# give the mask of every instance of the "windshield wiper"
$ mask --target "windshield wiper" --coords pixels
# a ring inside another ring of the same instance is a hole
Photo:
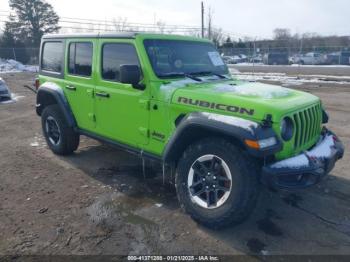
[[[211,71],[204,71],[200,72],[195,72],[191,74],[202,75],[213,75],[218,77],[222,79],[228,79],[227,77],[221,74],[216,73]]]
[[[191,74],[183,73],[167,73],[159,75],[159,77],[186,77],[198,82],[202,82],[202,79],[199,78]]]
[[[202,79],[199,78],[191,74],[184,74],[184,76],[189,78],[198,82],[202,82]]]

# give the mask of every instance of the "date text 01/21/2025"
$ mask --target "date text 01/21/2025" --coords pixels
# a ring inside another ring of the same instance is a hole
[[[156,256],[128,256],[128,261],[219,261],[219,257],[217,256],[206,256],[208,255],[200,256],[183,256],[179,255],[173,256],[164,256],[158,255]]]

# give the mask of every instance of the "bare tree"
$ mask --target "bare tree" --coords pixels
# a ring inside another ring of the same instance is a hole
[[[84,30],[83,29],[80,24],[76,24],[74,27],[73,29],[72,27],[72,33],[80,33]]]
[[[220,28],[214,28],[216,29],[212,29],[211,35],[211,39],[218,48],[222,43],[224,39],[224,37],[223,30]]]
[[[88,25],[87,33],[88,32],[92,33],[95,32],[95,28],[94,23],[93,25],[92,23]]]
[[[207,35],[208,39],[211,39],[212,41],[212,28],[213,22],[212,24],[213,20],[213,11],[211,7],[209,7],[208,12],[208,30]]]
[[[121,32],[126,31],[127,22],[127,18],[119,17],[117,19],[113,19],[113,24],[114,30],[118,31],[116,32]]]
[[[190,30],[186,32],[186,35],[199,38],[201,37],[201,31],[200,31],[193,29],[194,30]]]
[[[165,32],[166,24],[164,21],[160,20],[156,22],[157,28],[158,26],[158,31],[163,34]]]
[[[276,28],[273,32],[274,38],[273,36],[274,40],[288,40],[292,38],[290,29],[284,28]]]

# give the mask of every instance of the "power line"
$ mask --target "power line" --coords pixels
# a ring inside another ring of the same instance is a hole
[[[110,23],[114,24],[118,21],[116,20],[103,20],[91,19],[77,18],[65,17],[61,17],[62,19],[66,19],[76,21],[91,21],[95,22]],[[196,26],[182,25],[177,25],[169,24],[165,24],[165,26],[170,27],[177,27],[188,28],[192,28]],[[130,24],[137,25],[141,25],[146,26],[148,25],[153,26],[156,24],[148,23],[141,23],[131,22],[127,22],[127,20],[125,20],[125,23]],[[200,27],[195,27],[198,28]]]
[[[63,22],[71,22],[72,19],[72,23],[77,23],[80,21],[88,21],[84,23],[81,24],[88,24],[86,23],[93,24],[100,24],[107,25],[105,24],[111,25],[115,25],[119,23],[123,23],[123,24],[139,26],[145,27],[149,26],[150,27],[159,26],[156,24],[144,23],[128,22],[127,22],[126,18],[124,21],[112,20],[106,20],[90,19],[80,18],[64,17],[60,17],[60,21]],[[172,28],[176,28],[191,29],[195,28],[196,29],[201,28],[197,26],[183,25],[164,24],[163,27]],[[5,16],[7,15],[0,14],[0,16]],[[7,11],[1,11],[0,9],[0,12],[9,12]],[[92,23],[95,22],[97,23]]]
[[[130,30],[128,31],[135,29],[135,31],[140,31],[140,28],[146,30],[170,31],[179,32],[199,31],[201,29],[198,27],[181,26],[156,25],[138,23],[118,22],[115,21],[113,22],[105,22],[101,23],[91,22],[86,22],[76,21],[72,18],[68,18],[71,20],[60,20],[59,22],[62,28],[80,29],[93,30],[97,30],[102,31],[99,29],[95,29],[91,27],[87,28],[82,28],[74,26],[75,25],[90,26],[105,27],[105,31],[114,31],[119,30],[123,28]],[[0,17],[6,17],[8,16],[0,13]],[[12,21],[3,20],[0,22],[10,22]],[[80,20],[82,19],[77,19]]]
[[[102,26],[113,27],[119,26],[132,27],[151,28],[158,28],[161,26],[157,25],[135,25],[127,23],[117,23],[117,22],[113,24],[104,23],[100,23],[84,22],[85,23],[74,21],[60,20],[59,23],[81,24],[84,25]],[[198,30],[201,28],[197,27],[174,27],[164,26],[164,28],[169,29],[177,30],[178,29],[194,30]]]
[[[202,32],[204,37],[204,33],[207,29],[203,25],[203,28],[194,26],[184,25],[169,25],[165,24],[161,25],[145,23],[141,23],[127,22],[127,19],[121,20],[104,20],[79,18],[65,17],[61,17],[59,21],[60,27],[63,29],[67,29],[89,31],[103,31],[107,32],[124,31],[143,31],[141,30],[149,31],[154,30],[159,32],[160,31],[175,33],[189,33]],[[239,35],[228,31],[222,31],[220,32],[224,37],[237,38],[243,38]],[[9,11],[1,10],[0,17],[9,17],[3,12],[9,13]],[[99,29],[92,28],[96,26]],[[213,29],[213,31],[218,31],[217,29]],[[104,27],[104,29],[100,29],[100,27]],[[8,22],[6,21],[0,21],[1,22]],[[78,27],[81,25],[82,27]]]
[[[106,28],[102,29],[96,28],[92,28],[68,26],[58,26],[62,29],[66,29],[79,30],[85,31],[104,32],[110,32],[123,31],[142,32],[155,32],[157,31],[153,31],[149,30],[150,31],[144,30],[146,31],[140,30],[134,30],[130,28],[130,27],[125,30],[108,29]],[[190,33],[196,31],[200,31],[199,27],[197,30],[186,30],[184,29],[174,30],[175,33]],[[17,23],[4,20],[0,20],[0,22]],[[165,32],[168,30],[164,29],[164,33]]]

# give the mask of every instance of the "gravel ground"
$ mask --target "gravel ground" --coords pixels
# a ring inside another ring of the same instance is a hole
[[[52,154],[45,144],[41,133],[40,120],[35,113],[35,95],[22,86],[31,82],[35,75],[28,73],[1,75],[17,96],[17,103],[0,105],[0,255],[29,254],[76,254],[80,255],[103,254],[125,255],[132,254],[246,254],[251,255],[284,254],[350,254],[350,159],[348,153],[338,164],[330,176],[316,187],[306,190],[273,192],[263,189],[257,206],[251,217],[241,225],[221,231],[212,231],[199,226],[180,210],[173,186],[163,185],[160,178],[142,178],[141,159],[83,137],[78,151],[71,157],[59,157]],[[350,143],[350,86],[297,86],[321,97],[330,115],[330,126],[341,138],[348,150]]]

